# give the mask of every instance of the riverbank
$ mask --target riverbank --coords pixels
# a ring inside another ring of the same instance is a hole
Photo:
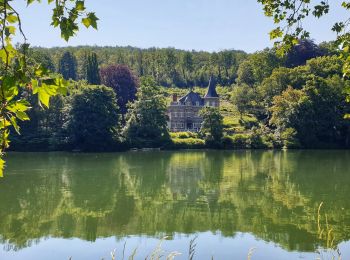
[[[44,152],[57,151],[80,152],[122,152],[131,150],[181,150],[185,149],[194,150],[204,150],[208,149],[227,150],[256,149],[277,149],[275,150],[285,149],[349,149],[344,145],[325,143],[310,147],[303,147],[292,139],[288,137],[278,137],[268,134],[262,134],[256,131],[246,133],[241,133],[226,135],[222,138],[220,142],[215,142],[206,140],[198,133],[184,132],[170,133],[169,137],[160,142],[155,143],[150,140],[144,140],[140,139],[133,143],[129,143],[120,141],[116,141],[107,146],[102,149],[96,149],[96,147],[91,147],[87,150],[82,149],[69,142],[69,140],[55,136],[25,137],[22,136],[14,138],[9,151],[28,152]]]

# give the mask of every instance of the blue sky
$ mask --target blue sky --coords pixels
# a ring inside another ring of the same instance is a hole
[[[15,3],[22,16],[24,30],[30,43],[35,46],[41,46],[45,47],[77,45],[124,46],[128,45],[145,48],[150,47],[174,47],[179,49],[217,51],[225,49],[238,49],[250,52],[273,46],[269,39],[268,33],[273,27],[272,21],[264,16],[260,5],[254,0],[87,0],[86,4],[89,10],[95,11],[99,19],[99,31],[82,29],[75,37],[67,43],[60,38],[59,30],[49,26],[51,13],[46,1],[42,4],[34,4],[26,8],[24,0],[16,0]],[[304,24],[312,33],[312,38],[318,42],[335,39],[335,34],[330,31],[331,25],[337,21],[346,19],[347,12],[339,7],[342,0],[332,0],[333,8],[330,14],[326,17],[316,21],[308,21]]]

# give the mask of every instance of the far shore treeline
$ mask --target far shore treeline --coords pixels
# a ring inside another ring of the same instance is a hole
[[[201,51],[186,51],[170,48],[160,49],[156,48],[144,49],[129,47],[95,47],[89,46],[58,48],[30,48],[27,54],[32,64],[41,64],[55,74],[60,74],[71,83],[67,96],[56,96],[51,99],[49,110],[40,107],[36,96],[32,96],[24,90],[22,94],[28,97],[32,107],[29,113],[30,121],[20,123],[21,135],[11,131],[12,138],[11,149],[17,151],[56,151],[60,150],[95,151],[120,151],[132,148],[152,148],[175,149],[200,148],[235,149],[256,148],[348,148],[350,144],[350,121],[344,116],[350,112],[344,91],[350,87],[349,80],[343,77],[342,69],[343,64],[333,43],[323,43],[317,46],[312,40],[302,40],[283,58],[276,55],[274,49],[267,49],[251,54],[242,51],[228,50],[212,53]],[[212,75],[218,84],[217,89],[221,99],[221,109],[206,108],[201,111],[203,118],[202,130],[198,133],[169,133],[167,126],[167,107],[173,94],[184,95],[190,88],[202,95]]]

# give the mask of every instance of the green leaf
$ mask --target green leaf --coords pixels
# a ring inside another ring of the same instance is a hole
[[[3,90],[4,98],[8,101],[12,100],[18,93],[19,92],[18,87],[16,83],[16,78],[12,76],[5,76],[2,81],[2,86]]]
[[[78,1],[77,0],[76,5],[75,7],[77,11],[84,11],[85,10],[84,1]]]
[[[75,20],[68,19],[64,17],[63,17],[60,22],[61,36],[63,38],[67,41],[68,41],[70,37],[74,36],[75,33],[78,29],[78,25],[73,21]]]
[[[6,130],[2,131],[1,141],[2,147],[7,148],[9,147],[9,142],[10,144],[9,138],[8,138],[10,133],[9,130]]]
[[[17,15],[11,14],[10,14],[6,17],[6,21],[10,23],[14,23],[18,22],[18,18]]]
[[[13,26],[6,26],[5,29],[5,34],[8,38],[10,35],[14,35],[16,30],[17,29]]]
[[[84,27],[89,28],[91,25],[91,20],[88,18],[82,18],[82,23],[86,26]]]
[[[3,129],[11,125],[11,123],[9,121],[5,120],[0,120],[0,129]]]
[[[33,3],[34,2],[36,1],[34,0],[27,0],[27,5],[29,5]]]
[[[1,157],[0,160],[0,177],[3,177],[3,173],[5,164],[5,162]]]
[[[17,117],[12,116],[11,118],[10,116],[10,121],[15,130],[19,135],[20,133],[20,129],[17,123],[16,118]]]
[[[17,118],[21,120],[22,121],[27,121],[31,119],[29,117],[25,112],[21,111],[17,111],[16,114]]]
[[[279,27],[275,29],[270,32],[270,37],[271,41],[273,39],[279,38],[283,36],[283,32],[280,27]]]
[[[17,101],[9,102],[6,108],[9,111],[13,113],[17,113],[19,111],[23,112],[27,111],[30,107],[30,104],[25,100],[21,100]]]
[[[48,73],[47,67],[46,69],[44,66],[40,65],[35,69],[35,74],[37,77],[41,77]]]
[[[39,88],[38,95],[39,100],[40,104],[42,104],[48,108],[49,108],[50,95],[42,88]]]
[[[33,94],[37,94],[38,92],[39,84],[38,80],[34,79],[31,81],[32,91],[33,89]]]
[[[90,26],[94,28],[95,29],[97,29],[97,21],[100,20],[96,17],[95,13],[88,13],[87,17],[82,19],[82,23],[84,24],[86,28],[89,28]]]

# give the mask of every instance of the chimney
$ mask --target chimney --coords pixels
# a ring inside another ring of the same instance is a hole
[[[173,94],[173,102],[177,102],[177,94]]]

